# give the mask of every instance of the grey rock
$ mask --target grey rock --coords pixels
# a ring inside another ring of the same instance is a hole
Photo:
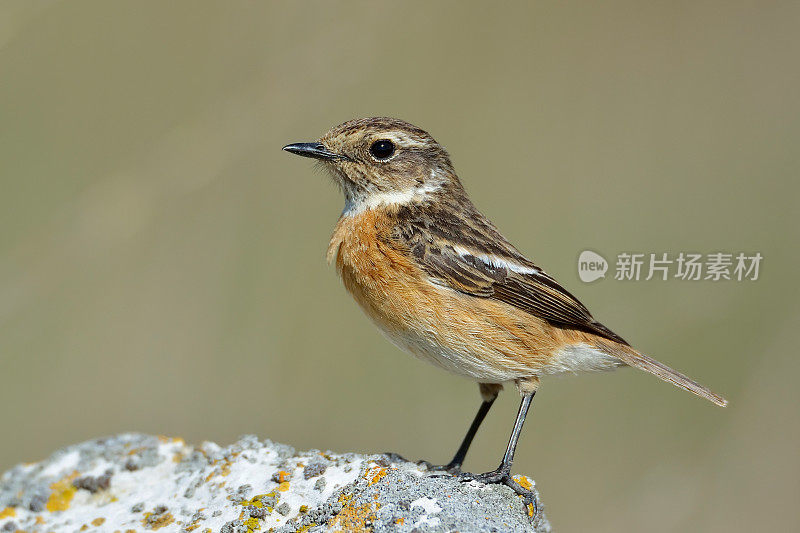
[[[74,445],[58,451],[42,462],[16,466],[0,476],[0,510],[11,508],[0,520],[0,531],[75,531],[85,524],[102,523],[102,530],[216,531],[231,533],[259,530],[285,533],[298,531],[363,530],[404,533],[418,532],[550,532],[535,486],[531,486],[539,512],[535,513],[508,486],[464,483],[452,477],[432,477],[425,467],[408,461],[395,454],[358,455],[316,451],[297,452],[294,448],[249,436],[225,448],[209,442],[190,447],[181,440],[135,434],[123,434]],[[525,485],[528,478],[517,477]]]

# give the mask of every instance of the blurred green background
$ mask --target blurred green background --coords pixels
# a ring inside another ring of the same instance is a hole
[[[644,350],[726,395],[732,403],[725,411],[636,371],[545,380],[525,429],[514,469],[534,475],[557,531],[788,531],[800,524],[800,431],[797,342],[798,201],[800,4],[796,2],[544,2],[513,4],[326,2],[80,2],[19,0],[0,3],[0,425],[0,469],[45,457],[60,445],[129,430],[228,443],[245,432],[307,448],[395,453],[440,462],[449,460],[480,402],[476,385],[415,360],[386,342],[358,310],[323,259],[328,239],[343,202],[337,189],[311,163],[280,151],[284,143],[316,139],[331,126],[352,118],[377,115],[402,117],[430,131],[450,151],[460,176],[477,204],[511,240],[580,297],[599,319]],[[612,258],[617,252],[760,251],[765,259],[757,282],[601,281],[588,285],[577,280],[576,256],[587,247]],[[502,395],[478,436],[466,466],[475,472],[496,467],[519,403],[512,389]]]

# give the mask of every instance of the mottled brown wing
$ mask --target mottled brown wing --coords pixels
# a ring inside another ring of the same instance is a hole
[[[499,300],[559,326],[587,331],[624,344],[628,343],[594,319],[584,305],[552,278],[527,259],[500,235],[491,223],[472,207],[471,211],[455,217],[452,209],[443,209],[437,212],[431,212],[436,207],[429,207],[423,211],[400,210],[400,222],[392,238],[395,244],[407,250],[418,264],[431,276],[432,281],[472,296]]]

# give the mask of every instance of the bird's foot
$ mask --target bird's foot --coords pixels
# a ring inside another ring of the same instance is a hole
[[[505,484],[505,482],[509,480],[513,481],[510,475],[510,472],[504,469],[498,469],[489,472],[478,474],[463,472],[458,475],[460,481],[465,482],[476,481],[483,484]]]
[[[518,495],[522,498],[527,512],[532,521],[535,520],[539,512],[536,493],[532,490],[533,488],[530,482],[523,475],[522,479],[523,483],[520,483],[511,476],[510,471],[501,467],[496,470],[480,474],[476,474],[465,472],[459,473],[457,476],[460,482],[469,482],[474,481],[484,484],[501,484],[510,488]]]
[[[428,477],[436,477],[457,476],[461,473],[461,464],[455,463],[452,462],[446,465],[436,465],[424,460],[420,460],[416,463],[421,466],[425,466],[429,472],[435,472]]]

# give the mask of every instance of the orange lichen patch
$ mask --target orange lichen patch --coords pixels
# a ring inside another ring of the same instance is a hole
[[[231,461],[225,460],[222,465],[217,468],[213,470],[206,476],[205,481],[207,482],[211,480],[215,476],[219,475],[224,477],[230,475],[231,465]],[[214,463],[215,465],[220,461],[215,461]]]
[[[369,485],[373,485],[381,479],[387,475],[387,469],[382,467],[377,467],[370,470],[365,474],[365,478],[369,480]]]
[[[142,524],[146,529],[157,530],[174,522],[174,516],[170,513],[167,512],[159,514],[155,514],[151,512],[147,512],[142,520]]]
[[[376,511],[381,505],[377,503],[372,504],[368,503],[356,506],[350,502],[352,495],[344,494],[339,497],[339,501],[343,506],[342,510],[333,519],[329,524],[329,530],[336,532],[341,532],[364,533],[373,531],[371,525],[377,520]]]
[[[282,483],[288,480],[291,476],[292,475],[288,472],[284,471],[278,471],[275,476],[277,477],[277,482]]]
[[[515,476],[515,480],[519,485],[528,490],[531,490],[533,486],[529,479],[526,476],[522,475],[518,475],[520,476]]]
[[[97,519],[92,520],[91,524],[95,526],[99,526],[103,524],[105,522],[105,518],[101,517],[95,518]]]
[[[0,512],[0,519],[3,519],[9,517],[15,517],[17,513],[16,514],[16,509],[12,507],[7,507],[1,511]]]
[[[395,523],[398,525],[403,525],[405,520],[402,516],[401,518],[398,518]]]
[[[284,492],[288,491],[290,487],[290,482],[286,481],[279,484],[278,489],[279,491]]]
[[[58,511],[64,511],[68,509],[71,501],[77,489],[73,486],[72,482],[80,474],[75,470],[72,474],[60,480],[55,482],[50,485],[52,492],[47,502],[46,507],[47,511],[51,512]]]

